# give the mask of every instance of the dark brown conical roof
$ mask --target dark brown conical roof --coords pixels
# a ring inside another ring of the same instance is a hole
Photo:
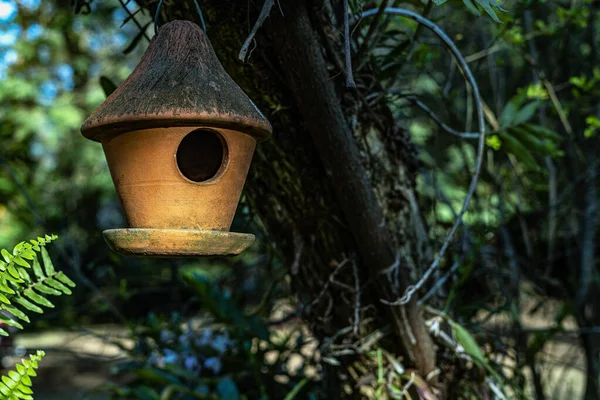
[[[149,47],[134,71],[83,124],[81,131],[84,136],[93,140],[100,141],[103,135],[157,127],[205,125],[235,129],[262,139],[268,136],[272,130],[270,123],[242,90],[225,71],[215,54],[210,41],[199,26],[189,21],[174,21],[163,26],[152,40]]]

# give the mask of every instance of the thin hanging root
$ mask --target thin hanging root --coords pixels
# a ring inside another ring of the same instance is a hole
[[[247,54],[251,44],[258,30],[262,25],[268,16],[269,16],[270,12],[274,5],[275,0],[265,0],[263,7],[259,15],[257,20],[252,29],[249,35],[242,46],[238,56],[241,61],[246,61]]]
[[[351,50],[351,46],[349,20],[349,11],[348,0],[344,0],[344,31],[345,51],[345,55],[346,67],[345,65],[346,73],[346,87],[351,88],[355,88],[356,84],[354,80],[352,66]]]

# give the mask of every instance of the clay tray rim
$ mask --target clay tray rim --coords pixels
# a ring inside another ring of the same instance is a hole
[[[233,256],[238,255],[249,248],[255,242],[255,236],[251,234],[210,230],[173,229],[128,228],[130,229],[115,229],[103,231],[103,237],[112,250],[121,254],[131,256],[158,257],[195,257],[218,256]]]

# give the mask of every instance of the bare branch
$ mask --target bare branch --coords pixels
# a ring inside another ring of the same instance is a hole
[[[352,263],[355,285],[355,300],[354,315],[354,319],[353,332],[356,337],[359,333],[360,315],[360,298],[361,294],[359,277],[358,268],[354,259],[353,258]]]
[[[451,39],[444,31],[431,21],[411,11],[399,8],[386,8],[384,12],[412,19],[428,28],[443,41],[445,45],[453,56],[461,69],[473,91],[473,96],[476,107],[479,127],[479,136],[478,151],[475,170],[465,199],[458,217],[449,232],[437,256],[430,266],[418,282],[414,285],[408,287],[402,297],[391,304],[396,305],[407,304],[411,299],[414,293],[422,287],[439,265],[452,239],[458,228],[462,223],[462,219],[468,207],[477,186],[478,179],[482,168],[485,145],[485,135],[486,129],[482,102],[479,90],[474,77],[467,63],[459,50]],[[364,18],[377,14],[378,9],[372,9],[362,13],[360,17]]]
[[[355,88],[356,86],[353,75],[352,66],[351,50],[350,37],[349,17],[348,0],[344,0],[344,30],[345,52],[345,63],[346,75],[346,86],[350,88]]]
[[[265,0],[263,7],[254,26],[253,27],[249,35],[242,46],[238,56],[241,61],[246,61],[246,57],[251,44],[258,30],[263,24],[267,17],[269,16],[270,12],[274,5],[274,0]]]
[[[420,100],[416,97],[412,96],[403,96],[403,98],[420,108],[423,111],[441,128],[448,133],[462,138],[469,139],[476,139],[480,137],[480,133],[472,132],[460,132],[452,128],[446,124],[426,105]],[[393,91],[389,93],[396,94],[402,94],[399,92]]]
[[[425,296],[418,301],[419,305],[424,304],[441,286],[445,284],[445,283],[458,269],[462,264],[462,259],[453,264],[453,265],[447,273],[435,283]]]
[[[119,2],[122,7],[126,12],[128,14],[128,18],[133,21],[137,28],[142,32],[143,32],[143,35],[147,41],[150,41],[150,37],[147,35],[146,30],[140,23],[135,16],[140,9],[134,13],[132,13],[124,2],[123,0],[119,0]]]
[[[363,55],[369,48],[369,44],[373,36],[378,29],[381,23],[381,18],[384,14],[385,9],[390,7],[394,5],[395,0],[384,0],[380,6],[378,12],[369,28],[357,53],[356,59],[361,60]]]
[[[319,294],[313,301],[313,302],[309,305],[314,306],[320,302],[320,301],[327,291],[331,282],[331,281],[348,262],[348,258],[344,260],[338,264],[335,270],[331,273],[329,278],[324,284]]]

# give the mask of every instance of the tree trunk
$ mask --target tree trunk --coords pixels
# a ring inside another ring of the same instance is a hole
[[[330,341],[350,346],[376,330],[385,331],[385,325],[391,325],[395,338],[376,344],[402,356],[404,367],[416,369],[424,378],[436,368],[435,350],[414,300],[404,307],[391,307],[381,303],[381,299],[394,300],[402,295],[409,280],[410,267],[418,268],[429,263],[416,248],[422,246],[423,229],[415,227],[414,210],[409,199],[414,198],[414,156],[406,133],[397,127],[384,99],[378,102],[370,120],[363,121],[358,130],[375,130],[386,141],[385,152],[392,167],[378,176],[364,166],[365,152],[356,142],[357,131],[348,126],[349,108],[357,115],[362,112],[357,104],[362,94],[345,92],[340,84],[343,80],[332,78],[315,25],[323,16],[310,10],[304,0],[288,0],[273,8],[267,21],[257,34],[255,46],[251,46],[249,63],[241,64],[237,55],[259,11],[252,9],[248,20],[248,2],[207,0],[202,5],[208,28],[208,35],[225,69],[256,103],[274,126],[273,138],[259,145],[245,189],[246,200],[258,215],[289,269],[302,317],[322,344],[322,352]],[[191,19],[195,13],[186,2],[164,10],[170,20],[178,18]],[[401,261],[397,269],[399,279],[393,280],[381,272],[395,264],[397,255]],[[145,6],[154,11],[155,4],[148,2]]]
[[[377,291],[384,298],[391,300],[396,298],[405,290],[408,280],[405,268],[400,272],[400,285],[396,288],[383,272],[395,263],[397,249],[392,235],[384,223],[385,219],[381,206],[376,198],[364,168],[360,161],[360,154],[353,135],[346,122],[342,108],[329,75],[323,55],[322,46],[310,21],[305,1],[296,0],[286,3],[285,16],[276,17],[271,29],[280,63],[288,84],[323,163],[340,207],[357,246],[363,267],[376,282],[377,289],[370,301],[381,310],[382,305],[378,304]],[[405,306],[388,307],[384,310],[391,318],[394,331],[401,339],[399,345],[402,352],[418,369],[424,377],[435,369],[434,349],[414,300]]]

